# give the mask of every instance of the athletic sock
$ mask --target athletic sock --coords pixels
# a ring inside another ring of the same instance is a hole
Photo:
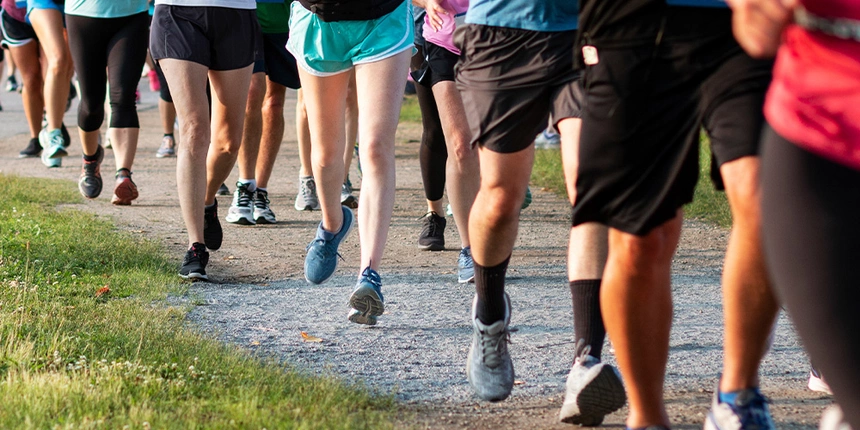
[[[165,133],[164,132],[163,137],[169,137],[173,138],[174,137],[174,133]]]
[[[588,354],[600,359],[606,333],[600,307],[600,291],[601,279],[594,279],[590,280],[582,280],[570,281],[570,288],[572,299],[574,319],[574,333],[577,344],[581,339],[592,348]]]
[[[120,177],[131,177],[131,173],[130,169],[123,167],[124,168],[117,169],[116,172],[115,177],[119,178]]]
[[[510,260],[510,255],[504,261],[497,265],[492,267],[486,267],[474,262],[476,292],[477,294],[476,315],[483,324],[491,324],[496,322],[505,318],[505,301],[504,282],[507,268]]]
[[[267,188],[261,187],[256,187],[257,192],[258,191],[267,192]]]
[[[97,161],[99,157],[98,156],[98,151],[92,155],[88,155],[84,154],[83,157],[84,160],[90,162]]]
[[[245,184],[248,191],[252,192],[256,190],[256,179],[247,179],[239,178],[237,183]]]

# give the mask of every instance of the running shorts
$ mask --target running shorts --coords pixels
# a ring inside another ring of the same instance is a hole
[[[27,0],[27,14],[29,15],[30,12],[35,9],[53,9],[58,10],[62,12],[64,11],[64,1],[50,0]]]
[[[37,39],[36,34],[31,25],[10,17],[6,11],[0,9],[0,31],[2,31],[2,43],[4,47],[17,47],[25,45],[30,42]]]
[[[153,60],[174,59],[196,62],[216,71],[233,70],[243,68],[252,64],[258,56],[260,41],[260,31],[255,10],[197,6],[177,6],[160,4],[156,6],[151,26],[150,50]]]
[[[262,55],[261,60],[255,63],[254,73],[265,72],[269,80],[292,89],[297,89],[301,87],[298,72],[296,58],[285,48],[289,38],[289,33],[262,33]]]
[[[297,60],[300,67],[308,73],[317,76],[330,76],[344,72],[359,64],[376,62],[396,55],[404,51],[413,49],[413,21],[409,2],[404,1],[393,11],[377,19],[362,21],[341,21],[327,22],[303,7],[299,1],[291,4],[290,31],[287,48]]]
[[[546,128],[549,114],[557,122],[566,118],[581,117],[582,92],[577,83],[578,75],[573,66],[574,58],[572,50],[577,31],[545,32],[470,24],[455,30],[455,44],[462,52],[456,72],[456,81],[461,92],[472,135],[472,144],[482,146],[497,153],[514,153],[529,147],[538,133]]]
[[[459,58],[457,55],[448,50],[430,42],[425,41],[423,47],[424,59],[419,69],[412,73],[413,80],[418,83],[428,88],[432,88],[436,83],[444,81],[455,81],[455,75],[454,70]]]

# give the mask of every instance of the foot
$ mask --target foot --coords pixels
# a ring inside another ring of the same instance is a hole
[[[369,267],[367,267],[363,270],[355,289],[349,299],[349,305],[353,308],[348,317],[351,322],[368,325],[375,325],[377,321],[377,317],[382,315],[384,311],[384,298],[381,291],[381,279],[378,273]]]
[[[39,138],[31,138],[28,143],[27,147],[19,152],[19,158],[24,158],[37,157],[41,154],[42,148],[39,141]]]
[[[444,249],[444,232],[447,222],[445,218],[432,211],[430,211],[421,218],[422,222],[422,226],[418,240],[418,247],[424,250],[439,251]]]
[[[277,222],[275,215],[271,209],[267,191],[257,188],[255,196],[253,214],[254,219],[257,224],[276,224]]]
[[[6,81],[5,90],[8,92],[14,92],[18,91],[19,86],[16,77],[13,75],[9,75]]]
[[[561,145],[561,139],[560,135],[550,128],[548,128],[541,132],[535,139],[534,143],[536,149],[559,149]]]
[[[65,148],[61,129],[57,129],[49,131],[43,129],[39,134],[39,142],[42,148],[41,159],[44,165],[48,167],[58,167],[62,164],[55,161],[53,161],[69,155]]]
[[[217,199],[212,206],[204,208],[204,229],[203,234],[206,247],[211,250],[216,250],[220,248],[223,240],[223,232],[217,213]]]
[[[126,173],[116,175],[116,180],[113,197],[112,196],[111,203],[115,205],[131,205],[132,201],[138,198],[139,194],[136,184],[132,180],[131,173],[124,169]]]
[[[521,210],[523,210],[529,207],[532,202],[532,194],[530,188],[531,187],[527,187],[525,195],[523,202],[521,206]]]
[[[204,244],[198,243],[194,243],[186,253],[181,267],[179,272],[179,276],[185,279],[198,280],[209,280],[205,270],[209,260],[209,255]]]
[[[161,144],[156,153],[156,158],[163,158],[174,157],[176,156],[175,149],[175,138],[171,135],[164,135]]]
[[[473,336],[467,360],[467,379],[477,395],[481,398],[488,401],[500,401],[506,399],[511,393],[515,376],[511,358],[508,350],[509,336],[508,326],[510,321],[510,298],[505,293],[505,318],[488,325],[481,322],[476,313],[477,305],[477,295],[473,301],[472,312]]]
[[[321,284],[330,278],[336,270],[338,258],[339,258],[338,249],[340,243],[346,236],[352,228],[354,220],[354,216],[351,209],[342,206],[343,216],[343,220],[342,225],[339,231],[335,233],[328,232],[324,230],[320,222],[314,239],[306,248],[307,252],[304,267],[305,277],[308,282],[315,284]]]
[[[104,153],[103,147],[99,146],[95,155],[97,160],[87,161],[84,157],[82,167],[82,172],[78,183],[81,194],[88,199],[96,199],[100,194],[103,187],[103,182],[100,173],[100,165],[103,159]]]
[[[316,191],[316,186],[314,178],[310,176],[300,178],[299,191],[296,197],[294,208],[297,210],[302,211],[308,211],[319,210],[320,208],[319,200]]]
[[[461,249],[458,259],[458,282],[461,284],[469,283],[474,281],[474,264],[470,247]]]
[[[577,424],[590,427],[600,425],[605,416],[621,408],[626,403],[626,395],[620,375],[616,369],[593,356],[589,355],[590,348],[581,341],[577,348],[577,356],[568,376],[566,383],[565,398],[559,416],[560,421],[571,424]]]
[[[255,198],[255,192],[248,190],[248,184],[237,182],[232,203],[225,218],[226,221],[233,224],[248,225],[252,225],[256,224],[254,216],[253,202]]]
[[[341,204],[349,208],[354,209],[358,207],[358,201],[352,194],[352,190],[350,184],[344,183],[341,190]]]
[[[768,406],[768,400],[759,392],[758,388],[753,388],[741,390],[734,393],[736,397],[732,403],[720,402],[720,393],[718,387],[715,391],[711,409],[707,416],[704,428],[706,430],[740,430],[745,429],[768,430],[775,429]]]

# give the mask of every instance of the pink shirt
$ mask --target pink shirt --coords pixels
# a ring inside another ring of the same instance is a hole
[[[860,41],[845,40],[813,31],[809,31],[792,24],[783,35],[783,43],[778,52],[774,70],[774,78],[765,103],[765,115],[770,125],[782,136],[809,151],[838,163],[860,170]],[[803,5],[810,12],[821,17],[836,18],[847,18],[860,21],[860,4],[854,0],[803,0]]]
[[[26,8],[20,8],[15,5],[15,0],[2,0],[2,7],[8,16],[21,22],[25,22]]]
[[[423,35],[425,40],[446,49],[459,56],[460,52],[453,44],[453,33],[457,25],[464,22],[466,12],[469,4],[469,0],[441,0],[441,6],[446,10],[454,13],[453,15],[443,14],[439,14],[443,20],[443,24],[441,29],[437,31],[429,24],[430,20],[429,15],[425,15],[425,22],[423,26]]]

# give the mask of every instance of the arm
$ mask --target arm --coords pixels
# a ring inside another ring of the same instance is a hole
[[[727,0],[733,11],[733,31],[738,43],[754,58],[767,58],[775,56],[783,30],[791,21],[794,9],[798,5],[798,0]]]
[[[412,0],[412,3],[416,6],[424,8],[432,28],[437,31],[442,28],[443,21],[439,14],[454,15],[440,5],[442,0]]]

